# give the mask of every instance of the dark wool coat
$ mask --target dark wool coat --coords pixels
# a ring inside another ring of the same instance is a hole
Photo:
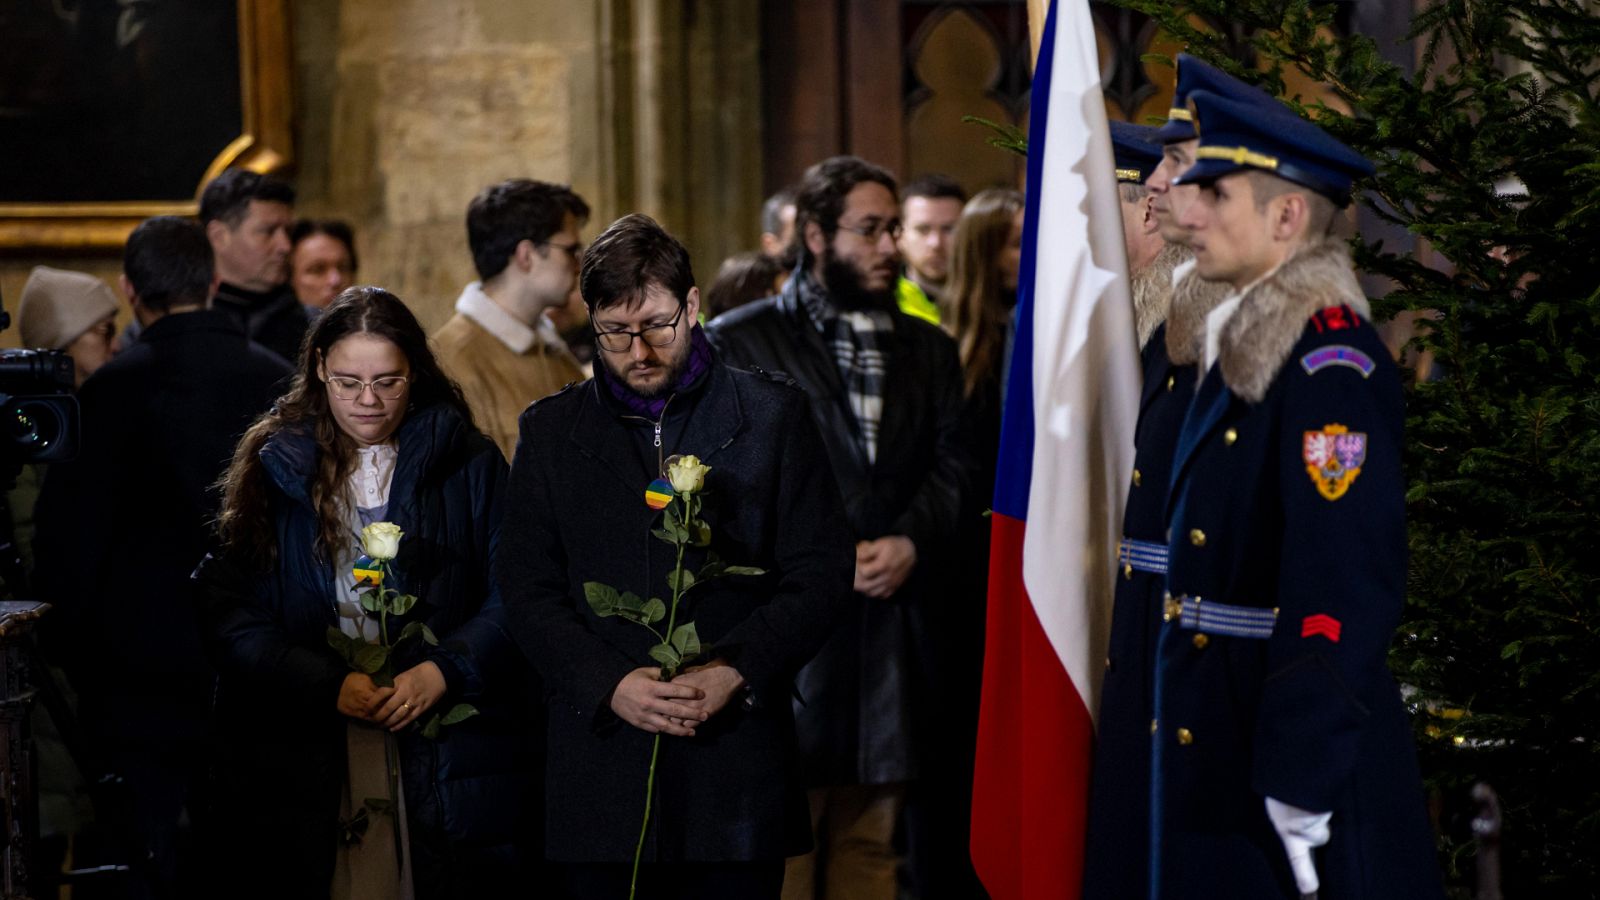
[[[919,748],[940,735],[939,712],[930,695],[932,630],[942,626],[941,605],[959,600],[951,586],[951,549],[964,492],[970,489],[974,466],[970,438],[962,422],[963,390],[955,344],[937,327],[892,310],[893,332],[880,338],[887,365],[876,461],[868,463],[854,436],[856,427],[832,351],[800,306],[793,286],[782,294],[730,311],[710,323],[706,333],[731,365],[759,368],[791,377],[806,393],[834,475],[843,494],[850,539],[857,541],[898,534],[911,538],[917,549],[918,563],[903,588],[887,601],[860,596],[838,630],[797,681],[796,715],[806,776],[811,785],[880,784],[911,780],[919,775]],[[982,654],[981,639],[970,652]]]
[[[419,598],[413,610],[388,624],[392,635],[412,621],[426,622],[442,643],[429,649],[413,641],[394,667],[401,672],[427,658],[439,665],[450,691],[433,709],[441,713],[457,702],[471,702],[481,713],[444,730],[435,742],[412,729],[400,735],[402,766],[418,897],[467,897],[519,876],[536,839],[537,720],[531,711],[532,674],[505,630],[500,596],[489,570],[498,536],[506,467],[497,447],[448,407],[439,405],[410,412],[397,433],[398,455],[386,518],[405,531],[393,568],[396,587]],[[345,719],[335,707],[348,667],[327,643],[327,628],[336,625],[333,570],[314,550],[317,521],[308,495],[316,463],[316,446],[305,433],[280,432],[260,452],[272,484],[278,559],[271,572],[252,575],[230,558],[209,559],[199,572],[219,679],[216,714],[223,745],[218,760],[218,797],[228,804],[227,864],[250,875],[229,888],[241,896],[326,897],[335,859],[339,794],[346,770]]]
[[[1097,738],[1091,782],[1083,895],[1090,900],[1119,900],[1147,895],[1150,792],[1150,724],[1153,714],[1155,652],[1161,621],[1165,574],[1136,568],[1125,558],[1119,562],[1109,644],[1097,723]],[[1195,391],[1196,365],[1175,365],[1167,353],[1167,323],[1158,327],[1142,351],[1143,386],[1135,436],[1135,461],[1124,515],[1123,538],[1165,546],[1165,512],[1172,460],[1180,428]]]
[[[712,548],[725,562],[765,568],[766,576],[718,579],[688,594],[678,620],[695,622],[700,639],[741,672],[750,687],[744,703],[737,697],[689,738],[662,738],[645,860],[666,862],[777,860],[809,849],[809,819],[796,763],[790,698],[794,673],[818,650],[849,601],[854,557],[837,491],[803,394],[790,386],[714,362],[696,389],[669,401],[661,454],[694,454],[709,466],[702,515],[712,529]],[[609,709],[610,693],[628,672],[649,664],[654,637],[640,625],[594,615],[583,596],[585,581],[671,602],[665,578],[674,566],[673,547],[651,535],[663,515],[645,505],[645,489],[660,472],[646,437],[653,424],[632,418],[607,395],[603,380],[595,379],[539,401],[522,414],[498,569],[516,637],[549,686],[547,856],[562,862],[631,862],[642,817],[653,736],[622,722]],[[692,551],[685,564],[698,571],[704,552]]]
[[[1365,303],[1342,246],[1330,243],[1305,249],[1249,292],[1221,333],[1220,357],[1203,382],[1178,440],[1169,508],[1170,593],[1158,650],[1153,756],[1155,895],[1163,898],[1298,897],[1285,852],[1263,806],[1267,796],[1312,812],[1332,812],[1331,841],[1314,856],[1324,899],[1439,897],[1441,893],[1408,719],[1385,659],[1403,604],[1406,557],[1402,447],[1402,394],[1396,367],[1365,315]],[[1238,616],[1209,603],[1256,610],[1257,636],[1231,635],[1224,621]]]
[[[285,363],[247,341],[242,331],[224,315],[202,311],[169,315],[152,323],[133,344],[95,373],[80,390],[82,441],[78,457],[51,465],[36,508],[36,582],[41,596],[55,607],[43,624],[81,698],[80,717],[94,739],[148,743],[200,737],[209,718],[214,677],[205,659],[190,575],[209,549],[220,496],[212,487],[228,464],[238,438],[271,403],[291,373]]]
[[[213,300],[213,309],[232,318],[247,332],[250,339],[292,363],[299,360],[301,345],[309,328],[310,318],[305,307],[299,302],[290,286],[286,284],[266,293],[251,291],[229,283],[221,283]]]

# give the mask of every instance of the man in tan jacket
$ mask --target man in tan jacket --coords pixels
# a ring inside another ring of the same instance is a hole
[[[468,284],[456,303],[456,314],[432,336],[440,363],[461,386],[479,427],[495,441],[509,461],[516,449],[518,416],[528,405],[586,376],[543,312],[563,305],[575,286],[582,252],[579,230],[590,215],[586,202],[567,187],[523,179],[514,179],[486,187],[472,200],[467,213],[468,240],[481,281]]]

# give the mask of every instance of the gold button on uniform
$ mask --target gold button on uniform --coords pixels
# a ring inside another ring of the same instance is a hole
[[[1203,649],[1207,646],[1209,638],[1203,633],[1198,633],[1193,636],[1192,640],[1193,646],[1197,649]]]
[[[1175,376],[1169,376],[1166,383],[1166,389],[1169,391],[1173,390],[1175,386]]]
[[[1230,446],[1234,444],[1238,437],[1238,433],[1236,429],[1230,428],[1224,432],[1224,440],[1226,445]]]
[[[1176,738],[1178,743],[1185,746],[1190,745],[1193,741],[1193,735],[1187,728],[1178,728],[1176,734]]]
[[[1125,564],[1123,573],[1126,580],[1131,580],[1133,572],[1133,567],[1129,564]]]
[[[1141,486],[1142,475],[1139,469],[1135,468],[1132,474],[1132,482],[1135,487]]]
[[[1158,719],[1152,719],[1151,725],[1150,727],[1152,735],[1156,734],[1158,729]]]
[[[1163,621],[1171,621],[1180,616],[1182,607],[1180,600],[1173,598],[1169,596],[1164,600],[1163,609]]]
[[[1206,543],[1206,535],[1201,529],[1192,529],[1189,536],[1192,544],[1197,547],[1204,547]]]

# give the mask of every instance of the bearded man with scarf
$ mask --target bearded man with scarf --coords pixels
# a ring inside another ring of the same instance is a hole
[[[627,896],[656,734],[664,735],[655,764],[654,791],[639,886],[640,898],[775,898],[779,895],[785,857],[802,853],[811,845],[805,798],[797,773],[791,696],[794,675],[826,640],[848,601],[853,559],[840,498],[803,392],[771,377],[732,370],[719,361],[698,325],[699,295],[685,248],[651,219],[634,214],[617,221],[590,245],[578,282],[600,345],[595,378],[533,404],[521,417],[498,556],[498,571],[514,637],[548,684],[546,850],[563,897]],[[620,617],[599,617],[585,602],[585,582],[599,582],[643,598],[667,597],[675,550],[651,534],[662,514],[645,497],[676,455],[695,455],[710,468],[700,492],[712,546],[685,554],[685,571],[699,571],[708,552],[766,573],[700,582],[685,597],[677,621],[692,621],[710,655],[666,683],[648,655],[655,636]]]
[[[948,563],[964,490],[969,490],[973,467],[971,442],[961,425],[962,376],[954,343],[939,328],[900,313],[895,303],[900,222],[895,181],[885,170],[854,157],[834,157],[808,169],[797,194],[797,234],[802,259],[780,295],[728,312],[707,328],[729,364],[782,372],[805,389],[845,503],[848,534],[855,542],[855,598],[841,626],[797,680],[796,718],[819,852],[789,862],[785,898],[894,898],[898,860],[892,841],[907,786],[924,773],[919,752],[952,738],[942,724],[929,669],[934,629],[958,620],[947,604],[982,601],[952,588]],[[982,654],[981,636],[970,652]]]

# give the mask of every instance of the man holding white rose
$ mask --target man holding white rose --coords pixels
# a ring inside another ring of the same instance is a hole
[[[841,501],[803,393],[770,377],[732,370],[719,361],[696,324],[700,296],[683,246],[648,217],[629,215],[598,236],[584,257],[580,285],[600,345],[595,378],[534,404],[522,415],[499,551],[499,573],[514,635],[549,687],[546,850],[563,897],[626,896],[636,849],[643,854],[639,897],[778,898],[785,858],[809,849],[805,792],[798,778],[790,697],[794,674],[826,640],[848,600],[854,563]],[[632,620],[599,614],[586,601],[586,585],[605,584],[640,600],[674,596],[666,578],[680,563],[663,534],[663,506],[691,491],[711,532],[710,546],[686,548],[682,566],[700,572],[711,555],[765,572],[700,582],[684,594],[677,622],[693,621],[706,651],[666,682],[650,654],[652,635]],[[649,775],[652,813],[641,839]]]

